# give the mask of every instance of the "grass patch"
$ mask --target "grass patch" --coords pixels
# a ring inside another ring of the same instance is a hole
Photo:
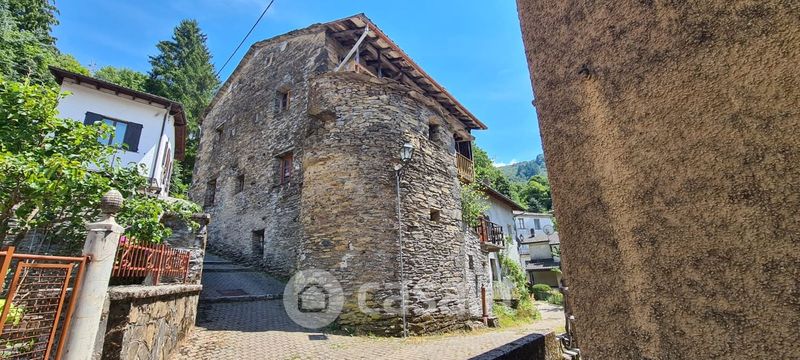
[[[531,301],[526,299],[519,302],[517,308],[515,309],[501,303],[495,303],[493,306],[493,314],[497,317],[501,327],[511,327],[529,324],[536,320],[541,319],[541,315]]]

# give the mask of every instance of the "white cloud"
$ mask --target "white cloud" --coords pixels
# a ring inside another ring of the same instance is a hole
[[[492,160],[493,164],[493,166],[498,167],[510,165],[512,165],[519,162],[518,160],[514,159],[513,159],[508,162],[499,162],[495,160]]]

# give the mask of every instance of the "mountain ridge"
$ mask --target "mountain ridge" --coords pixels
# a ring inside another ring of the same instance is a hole
[[[527,182],[532,176],[541,175],[547,177],[547,170],[543,154],[538,154],[534,160],[523,161],[507,165],[496,167],[499,169],[508,177],[508,179],[514,182]]]

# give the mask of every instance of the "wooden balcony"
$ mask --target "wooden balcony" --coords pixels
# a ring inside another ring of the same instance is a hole
[[[504,239],[503,228],[499,225],[482,218],[475,229],[479,237],[482,250],[488,252],[497,252],[504,249]]]
[[[475,176],[473,164],[472,160],[459,153],[456,153],[456,163],[458,171],[459,178],[466,183],[470,183],[474,181]]]

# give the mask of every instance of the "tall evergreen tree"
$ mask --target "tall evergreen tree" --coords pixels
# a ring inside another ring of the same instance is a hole
[[[196,137],[199,129],[199,118],[211,99],[214,91],[219,85],[219,79],[216,75],[211,60],[211,55],[206,44],[207,36],[201,32],[199,25],[196,20],[184,20],[175,28],[172,40],[162,41],[156,44],[160,54],[150,57],[151,71],[146,86],[149,92],[182,102],[188,118],[190,133]]]
[[[207,36],[202,33],[196,20],[185,19],[175,28],[172,40],[162,41],[157,44],[159,54],[150,58],[151,70],[145,86],[149,92],[181,102],[184,106],[188,125],[188,135],[186,155],[183,165],[184,173],[181,177],[186,184],[190,183],[195,160],[199,135],[199,123],[202,113],[211,100],[214,92],[220,83],[219,79],[216,75],[211,60],[211,55],[206,44]]]

